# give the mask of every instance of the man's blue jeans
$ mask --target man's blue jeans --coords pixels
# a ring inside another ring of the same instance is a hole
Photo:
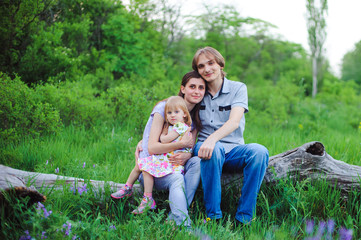
[[[255,143],[240,145],[232,149],[229,153],[225,153],[225,149],[221,143],[217,142],[213,151],[211,159],[207,160],[201,159],[201,177],[204,195],[205,204],[207,216],[212,219],[217,219],[222,218],[222,212],[220,207],[221,201],[221,177],[222,171],[239,172],[243,172],[244,175],[243,184],[235,218],[241,222],[246,223],[251,222],[255,209],[258,193],[268,165],[269,155],[268,151],[264,146]],[[194,149],[194,155],[197,156],[199,149],[204,142],[198,142]]]

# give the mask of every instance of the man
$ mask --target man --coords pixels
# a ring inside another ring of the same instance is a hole
[[[229,171],[243,172],[244,176],[243,185],[236,214],[236,225],[241,224],[248,224],[252,220],[255,209],[258,194],[268,163],[269,156],[268,151],[264,146],[257,144],[245,144],[243,136],[245,125],[245,120],[244,113],[248,112],[248,101],[246,85],[240,82],[231,81],[225,78],[225,74],[223,70],[225,63],[223,56],[215,49],[210,47],[206,47],[198,50],[194,56],[192,64],[193,69],[198,72],[204,78],[207,83],[207,91],[201,104],[200,117],[203,127],[199,134],[198,141],[194,149],[194,155],[198,155],[201,159],[201,177],[203,188],[205,205],[208,218],[217,219],[222,219],[222,212],[220,207],[221,201],[221,178],[222,170]]]

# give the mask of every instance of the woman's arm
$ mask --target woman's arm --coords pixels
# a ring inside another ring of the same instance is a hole
[[[164,122],[164,118],[158,113],[154,113],[153,120],[150,132],[148,144],[148,151],[150,155],[157,154],[167,153],[181,148],[185,148],[187,147],[192,148],[194,145],[194,140],[192,136],[189,132],[189,130],[185,133],[181,140],[177,142],[165,143],[164,144],[159,142],[160,136],[162,132]]]

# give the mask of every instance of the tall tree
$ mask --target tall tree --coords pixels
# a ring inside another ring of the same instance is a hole
[[[315,97],[317,93],[317,85],[319,72],[322,67],[323,53],[323,48],[327,33],[326,32],[326,23],[325,16],[328,10],[328,4],[327,0],[308,0],[306,5],[307,9],[307,16],[308,40],[311,51],[312,63],[312,76],[313,80],[312,89],[312,97]]]
[[[44,19],[52,17],[46,14],[46,13],[53,3],[53,0],[4,0],[0,2],[0,41],[2,46],[0,49],[0,71],[6,72],[12,75],[18,64],[23,54],[30,41],[30,35],[36,32],[35,28],[40,18]]]

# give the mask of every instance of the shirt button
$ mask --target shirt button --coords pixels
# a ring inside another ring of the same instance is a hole
[[[212,109],[212,112],[214,112],[214,109]]]
[[[213,120],[211,120],[211,123],[213,123]]]

